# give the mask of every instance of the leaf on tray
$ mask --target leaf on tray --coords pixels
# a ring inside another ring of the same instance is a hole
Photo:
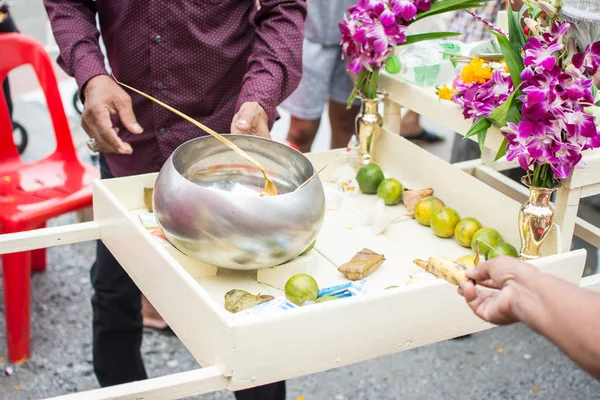
[[[235,313],[245,310],[274,299],[274,297],[270,295],[262,295],[260,294],[254,295],[244,290],[238,289],[233,289],[225,294],[225,303],[224,305],[226,310]]]
[[[345,263],[337,269],[350,280],[359,280],[364,278],[376,270],[385,260],[384,255],[375,252],[366,248],[358,252],[350,261]]]

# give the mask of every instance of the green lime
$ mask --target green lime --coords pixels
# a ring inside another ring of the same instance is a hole
[[[303,251],[299,256],[302,256],[308,253],[309,252],[314,248],[316,243],[316,239],[315,239],[308,248]]]
[[[285,286],[285,294],[287,299],[298,306],[302,306],[307,301],[313,301],[317,300],[319,292],[319,288],[315,279],[311,276],[307,274],[301,273],[293,276],[288,280]]]
[[[486,258],[488,260],[492,259],[499,256],[505,256],[514,257],[514,258],[518,257],[518,253],[515,247],[507,243],[499,243],[492,248],[489,252]]]
[[[480,255],[487,256],[492,247],[503,242],[502,236],[500,234],[497,230],[490,228],[482,228],[473,235],[472,240],[471,247],[473,251],[476,251],[476,244],[479,240],[479,249]]]
[[[401,69],[401,63],[400,59],[396,56],[391,55],[387,58],[385,66],[386,71],[390,74],[397,74]]]
[[[315,305],[317,303],[322,303],[334,300],[337,300],[338,298],[334,296],[330,295],[326,295],[321,297],[320,297],[315,301]]]
[[[480,229],[484,226],[475,218],[463,218],[457,225],[454,232],[455,237],[459,244],[464,247],[470,248],[473,235]]]
[[[380,184],[385,178],[383,172],[379,166],[373,163],[371,163],[361,167],[357,174],[356,179],[357,182],[361,191],[366,194],[373,194],[377,193],[377,189]]]
[[[434,233],[439,237],[444,238],[448,238],[453,236],[456,227],[460,220],[460,216],[457,211],[449,207],[444,207],[436,213],[432,215],[430,225]]]
[[[415,219],[421,224],[426,226],[430,226],[431,219],[432,215],[436,213],[444,207],[446,206],[443,201],[436,197],[427,197],[416,203],[414,211],[415,215]]]
[[[383,199],[385,204],[389,206],[399,204],[402,199],[403,191],[403,185],[397,180],[393,178],[389,178],[383,180],[378,187],[377,191],[377,195],[382,199]]]

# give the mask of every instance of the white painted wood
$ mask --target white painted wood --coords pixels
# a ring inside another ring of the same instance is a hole
[[[581,187],[581,196],[582,198],[589,197],[595,195],[600,194],[600,183],[595,183],[597,184],[590,184],[586,186]]]
[[[497,27],[505,32],[509,32],[508,21],[508,11],[506,10],[501,10],[497,12],[496,21],[496,25]]]
[[[569,185],[570,189],[594,185],[600,183],[600,149],[593,150],[584,152],[583,160],[585,167],[580,169],[576,168],[573,172]]]
[[[580,286],[593,291],[598,292],[600,293],[600,274],[596,274],[581,279],[580,284]]]
[[[380,79],[380,89],[386,93],[388,102],[394,102],[438,123],[463,135],[468,131],[472,124],[471,120],[465,120],[462,115],[460,108],[452,102],[447,100],[442,100],[437,97],[433,88],[422,88],[402,80],[398,75],[381,74]],[[499,148],[503,138],[499,130],[493,127],[488,131],[485,146],[496,152]]]
[[[526,187],[498,172],[493,168],[479,164],[472,170],[472,174],[477,178],[508,196],[516,200],[521,203],[527,200],[528,196],[528,190]],[[571,241],[573,235],[578,237],[595,246],[600,248],[600,228],[595,226],[579,217],[575,217],[574,232],[571,236]],[[562,249],[567,250],[570,248],[570,241],[567,246],[568,241],[566,238],[562,245]],[[582,188],[578,189],[573,189],[574,192],[585,189]]]
[[[575,188],[571,189],[565,185],[557,190],[556,198],[555,200],[554,223],[558,224],[561,228],[562,234],[562,248],[569,249],[571,244],[575,229],[575,224],[577,217],[577,212],[581,196],[581,188]]]
[[[100,238],[100,227],[98,223],[94,221],[64,226],[46,228],[9,234],[0,235],[0,254],[19,252],[51,247],[59,245],[64,245],[92,240],[96,240]]]
[[[231,334],[232,322],[230,317],[220,304],[214,301],[204,288],[145,230],[135,215],[123,205],[127,204],[134,209],[143,208],[143,187],[152,186],[157,174],[98,181],[94,182],[94,215],[100,223],[102,240],[111,252],[200,364],[218,366],[225,375],[230,375],[231,359],[233,355],[230,351],[234,346]]]
[[[590,244],[600,249],[600,228],[578,217],[576,220],[574,235],[580,238]]]
[[[264,284],[283,291],[289,278],[297,274],[304,273],[314,276],[317,271],[315,258],[317,255],[316,251],[312,250],[310,252],[282,265],[270,268],[267,268],[256,271],[256,279],[258,283]]]
[[[393,132],[399,132],[401,129],[400,125],[401,123],[401,107],[397,102],[391,101],[386,98],[384,101],[383,122],[383,127]]]
[[[259,317],[241,320],[236,327],[236,366],[230,390],[242,389],[251,385],[261,384],[331,369],[389,354],[407,350],[470,333],[488,329],[492,327],[475,316],[462,298],[456,294],[456,287],[440,280],[413,285],[306,307],[280,314],[277,318]],[[583,270],[586,254],[584,250],[541,258],[533,264],[541,270],[559,276],[573,283],[578,283]],[[266,353],[270,347],[278,351]]]
[[[215,392],[226,388],[228,383],[228,378],[224,377],[218,367],[208,367],[180,373],[125,384],[55,397],[51,400],[155,400],[180,399],[192,396]]]

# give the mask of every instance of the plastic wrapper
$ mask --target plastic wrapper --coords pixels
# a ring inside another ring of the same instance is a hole
[[[382,199],[378,199],[376,203],[373,211],[371,217],[371,223],[374,235],[378,235],[385,232],[389,226],[391,222],[391,218]]]
[[[325,288],[320,289],[319,293],[319,297],[326,296],[332,296],[338,298],[342,298],[356,296],[366,293],[367,289],[367,285],[366,280],[357,281],[349,282],[331,287]]]

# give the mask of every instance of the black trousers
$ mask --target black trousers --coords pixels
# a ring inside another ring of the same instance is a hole
[[[101,241],[97,241],[97,258],[91,269],[91,281],[95,292],[92,298],[93,318],[93,349],[94,369],[99,383],[104,387],[129,382],[146,379],[147,376],[140,350],[143,332],[141,309],[141,294],[138,288]],[[241,391],[235,393],[237,400],[285,400],[286,392],[285,381]],[[113,177],[103,157],[100,156],[101,177],[104,179]]]
[[[6,77],[2,83],[2,88],[9,112],[9,116],[12,118],[13,110],[13,106],[10,91],[9,81]],[[13,19],[9,14],[7,19],[0,23],[0,33],[10,33],[18,31]],[[1,12],[7,12],[7,10],[0,10]]]

